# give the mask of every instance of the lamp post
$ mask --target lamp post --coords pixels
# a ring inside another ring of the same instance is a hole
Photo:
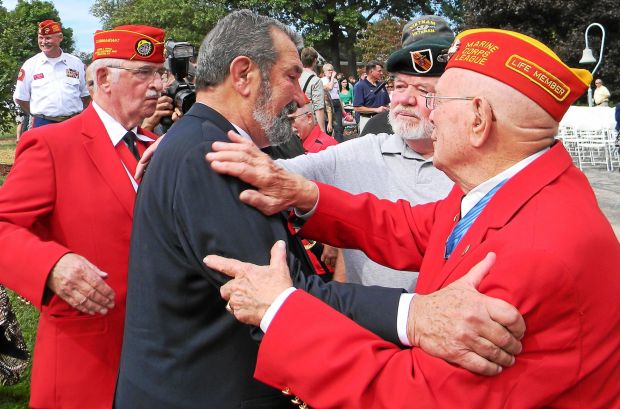
[[[600,65],[602,61],[603,57],[605,37],[605,29],[601,24],[597,23],[591,23],[587,28],[585,32],[585,47],[586,47],[583,51],[582,57],[579,63],[582,64],[590,64],[597,63],[591,73],[593,77]],[[588,43],[588,33],[590,29],[595,26],[601,29],[602,34],[602,38],[599,57],[597,62],[593,55],[592,49],[589,48]],[[593,87],[589,86],[587,96],[588,100],[588,104],[591,108],[593,105],[592,88]]]

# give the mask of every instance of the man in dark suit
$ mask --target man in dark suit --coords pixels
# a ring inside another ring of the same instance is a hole
[[[205,155],[227,140],[227,132],[235,131],[262,148],[280,142],[291,134],[291,127],[287,115],[304,102],[298,81],[302,68],[297,49],[302,45],[299,37],[286,26],[272,19],[255,15],[248,11],[237,11],[224,18],[205,38],[198,57],[196,105],[171,128],[155,154],[138,192],[131,246],[126,324],[115,405],[116,409],[135,408],[289,408],[290,404],[281,393],[252,379],[258,347],[251,334],[260,336],[257,329],[240,324],[226,310],[218,291],[229,278],[204,266],[202,259],[206,254],[218,254],[264,264],[268,262],[268,251],[276,239],[288,242],[287,262],[295,285],[306,290],[386,339],[398,342],[397,319],[401,290],[330,283],[325,285],[311,270],[297,239],[290,237],[285,218],[280,214],[268,217],[239,201],[239,193],[250,187],[235,178],[219,175],[205,163]],[[499,351],[499,362],[509,366],[518,343],[515,339],[512,347],[503,345],[509,353]],[[519,315],[511,310],[513,318]]]

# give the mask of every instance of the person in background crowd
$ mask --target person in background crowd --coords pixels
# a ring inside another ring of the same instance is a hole
[[[180,109],[173,106],[173,102],[174,102],[170,96],[162,94],[158,99],[155,112],[151,116],[144,119],[141,125],[142,128],[150,131],[159,136],[164,135],[166,129],[162,126],[161,122],[163,118],[171,118],[172,122],[174,122],[183,115]],[[165,90],[175,81],[175,77],[167,70],[162,77],[163,89]]]
[[[324,64],[322,68],[324,75],[321,79],[324,87],[325,93],[329,96],[332,108],[332,119],[333,135],[337,142],[343,142],[343,128],[342,119],[343,109],[340,98],[338,81],[336,77],[336,73],[332,64]]]
[[[357,80],[355,76],[354,75],[350,75],[348,78],[349,83],[352,87],[353,86],[356,84]]]
[[[379,113],[387,111],[390,100],[383,81],[383,64],[377,61],[369,61],[366,66],[366,71],[367,75],[366,79],[360,79],[354,88],[354,97],[353,104],[355,112],[359,115],[359,131],[362,132],[366,124],[370,118]]]
[[[344,247],[360,247],[376,260],[400,268],[422,266],[411,313],[416,317],[428,292],[441,291],[475,265],[480,269],[480,291],[515,303],[527,323],[522,352],[513,365],[494,377],[481,377],[445,363],[417,348],[405,350],[383,341],[303,291],[291,290],[280,241],[272,248],[270,267],[259,267],[216,256],[205,257],[207,265],[237,278],[223,286],[221,293],[229,301],[238,319],[251,324],[259,322],[265,332],[255,373],[256,378],[296,396],[314,408],[391,408],[432,407],[461,408],[620,407],[620,347],[620,303],[616,302],[620,291],[620,245],[584,174],[575,165],[562,143],[555,140],[559,123],[571,104],[587,90],[592,77],[587,70],[570,68],[545,45],[520,33],[495,29],[474,29],[460,33],[448,51],[448,64],[434,91],[425,95],[433,126],[434,164],[455,180],[455,187],[444,201],[412,207],[406,202],[381,201],[369,194],[354,196],[326,185],[317,184],[281,170],[276,175],[271,172],[263,154],[242,141],[233,147],[234,157],[224,150],[213,166],[254,185],[252,204],[267,213],[294,206],[306,219],[298,234]],[[543,72],[558,81],[551,84],[535,74]],[[236,161],[223,166],[224,157]]]
[[[609,99],[611,95],[608,89],[603,85],[603,81],[599,78],[595,80],[595,88],[593,97],[594,101],[594,105],[598,107],[609,107]]]
[[[294,133],[302,142],[305,153],[316,153],[338,144],[334,138],[320,130],[312,114],[311,102],[306,101],[306,104],[299,108],[293,113],[289,115]],[[338,255],[338,249],[328,246],[316,241],[304,241],[303,242],[305,248],[317,274],[319,274],[324,281],[328,281],[332,279]]]
[[[343,78],[340,82],[340,94],[339,92],[340,99],[345,109],[350,107],[352,110],[353,94],[353,85],[349,83],[349,79]]]
[[[288,116],[291,121],[293,131],[298,138],[302,141],[304,149],[307,153],[316,153],[326,149],[331,146],[337,145],[338,143],[333,137],[321,131],[312,114],[311,102],[307,102],[306,104],[301,106],[294,112]]]
[[[393,91],[394,91],[394,82],[393,78],[389,78],[386,83],[386,89],[390,98],[391,99]]]
[[[313,113],[318,124],[322,131],[326,133],[326,126],[327,116],[325,102],[325,92],[320,78],[316,73],[316,69],[318,62],[318,54],[314,48],[307,47],[301,50],[300,58],[303,65],[303,71],[299,79],[299,84],[306,95],[312,103]]]
[[[19,142],[21,135],[29,129],[30,117],[28,114],[24,112],[19,108],[16,117],[16,143],[20,143]]]
[[[30,407],[51,409],[111,409],[120,356],[124,323],[130,234],[137,182],[132,178],[139,156],[156,136],[138,127],[142,120],[153,113],[162,87],[160,74],[163,69],[164,31],[155,27],[129,25],[95,33],[93,61],[90,68],[94,82],[93,102],[80,114],[64,122],[34,129],[24,134],[17,147],[15,163],[0,192],[0,282],[29,300],[40,312],[32,369]]]
[[[433,166],[433,147],[431,139],[432,128],[429,122],[430,110],[426,109],[424,94],[435,91],[435,85],[447,64],[441,58],[454,39],[454,34],[445,20],[436,16],[421,16],[408,23],[403,29],[402,48],[390,55],[387,61],[387,70],[395,76],[395,91],[390,103],[390,111],[374,116],[364,129],[377,128],[376,120],[382,117],[390,132],[381,131],[351,140],[320,153],[276,162],[288,170],[300,174],[308,179],[332,185],[352,193],[370,192],[380,198],[393,201],[404,199],[417,204],[443,199],[454,185],[447,176]],[[342,249],[344,269],[336,269],[335,279],[366,285],[377,285],[414,290],[417,278],[417,271],[399,271],[377,264],[358,249]],[[413,65],[411,53],[430,52],[430,67],[422,71]]]
[[[89,97],[92,99],[93,96],[95,91],[93,75],[89,65],[85,70],[85,76],[86,86],[89,93]]]
[[[20,69],[13,97],[15,102],[25,112],[33,117],[33,128],[52,123],[61,122],[79,113],[88,105],[90,98],[86,87],[84,63],[78,58],[68,53],[64,53],[60,47],[63,37],[60,23],[50,20],[46,20],[38,24],[38,33],[37,40],[41,52],[27,60]]]

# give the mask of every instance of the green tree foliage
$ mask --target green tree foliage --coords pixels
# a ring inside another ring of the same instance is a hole
[[[0,131],[6,131],[14,127],[15,106],[12,100],[12,96],[20,67],[27,59],[40,52],[37,42],[37,24],[43,20],[50,19],[61,22],[58,12],[52,2],[39,0],[19,0],[14,10],[8,11],[0,5],[0,99],[5,102],[0,105]],[[72,52],[74,47],[73,34],[72,28],[63,27],[64,39],[62,45],[63,51]]]
[[[315,46],[340,71],[340,55],[346,56],[349,66],[355,66],[357,55],[355,44],[359,36],[370,22],[386,16],[393,18],[408,18],[417,13],[433,13],[434,8],[441,8],[441,2],[424,0],[301,0],[294,2],[286,0],[234,0],[230,1],[216,0],[180,0],[172,2],[163,0],[97,0],[91,11],[97,17],[101,18],[104,27],[109,28],[119,24],[137,23],[150,24],[166,29],[168,38],[190,41],[197,45],[203,37],[219,18],[234,9],[247,8],[262,14],[271,16],[293,27],[304,36],[306,44]]]
[[[361,36],[356,45],[360,50],[361,61],[366,62],[371,60],[386,61],[389,55],[401,47],[401,36],[402,30],[407,21],[402,19],[383,18],[375,23],[370,24]]]
[[[503,28],[522,32],[535,38],[546,44],[571,67],[593,69],[594,65],[580,65],[579,61],[585,46],[584,33],[589,24],[595,22],[602,24],[606,31],[605,49],[603,61],[595,76],[601,78],[612,93],[612,100],[620,101],[620,48],[616,46],[620,41],[620,10],[617,0],[600,0],[596,1],[582,0],[506,0],[493,3],[481,0],[460,0],[463,13],[462,28],[483,27]],[[589,33],[589,46],[593,49],[595,57],[599,55],[601,38],[599,28],[592,28]],[[580,103],[586,104],[585,97],[580,99]]]
[[[228,10],[227,2],[217,0],[213,1],[197,0],[97,0],[91,8],[91,14],[101,19],[104,29],[109,29],[119,25],[132,24],[143,24],[163,28],[166,32],[166,38],[178,41],[187,41],[198,47],[206,33],[214,26],[216,22],[226,14]]]
[[[340,62],[341,56],[345,55],[349,67],[354,67],[358,58],[356,44],[358,38],[368,26],[370,22],[387,17],[408,19],[413,15],[423,13],[432,13],[441,2],[422,0],[303,0],[296,2],[290,2],[282,0],[240,0],[237,4],[276,18],[294,27],[302,33],[307,44],[314,45],[335,67],[337,71],[341,71]]]

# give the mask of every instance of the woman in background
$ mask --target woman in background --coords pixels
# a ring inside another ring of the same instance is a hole
[[[340,91],[339,96],[343,106],[352,106],[353,96],[353,86],[349,84],[349,82],[346,78],[342,78],[340,82]]]

